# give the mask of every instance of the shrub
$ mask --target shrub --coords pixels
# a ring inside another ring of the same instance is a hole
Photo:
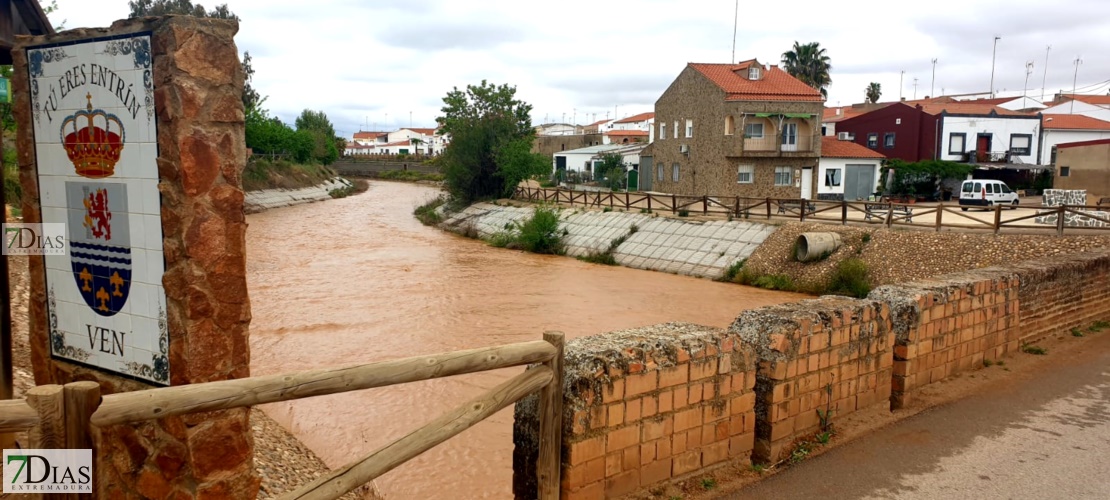
[[[828,289],[828,293],[840,295],[845,295],[858,298],[865,298],[872,289],[868,280],[868,271],[866,263],[857,258],[849,258],[839,263],[831,279]]]
[[[795,291],[796,289],[792,279],[786,275],[766,275],[755,278],[750,285],[771,290],[788,291]]]
[[[746,263],[746,259],[742,259],[732,264],[726,271],[720,279],[720,281],[730,282],[735,281],[738,276]]]
[[[500,231],[492,235],[488,240],[488,242],[491,246],[499,248],[517,248],[517,236],[510,231]]]
[[[685,209],[680,209],[678,212],[678,216],[681,217],[688,217],[689,215],[689,210]]]
[[[433,199],[418,207],[414,211],[414,215],[423,225],[435,225],[442,222],[442,218],[437,211],[438,208],[446,204],[448,199],[442,195]]]
[[[562,240],[563,234],[559,229],[559,217],[555,209],[544,207],[537,207],[531,217],[523,223],[518,225],[519,232],[518,241],[521,248],[532,253],[549,254],[562,254],[564,246]]]

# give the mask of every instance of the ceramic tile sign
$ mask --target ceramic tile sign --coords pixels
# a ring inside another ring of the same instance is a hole
[[[65,223],[69,242],[68,255],[45,255],[48,324],[52,356],[161,385],[169,385],[166,301],[161,279],[164,272],[160,203],[150,34],[144,33],[27,48],[42,223]]]

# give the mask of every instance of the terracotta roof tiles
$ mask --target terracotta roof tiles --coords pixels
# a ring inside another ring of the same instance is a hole
[[[878,152],[851,141],[841,141],[834,137],[822,136],[822,146],[821,157],[834,158],[868,158],[881,159],[886,157]]]
[[[655,117],[655,112],[645,112],[619,120],[618,120],[613,123],[634,123],[646,121],[651,119]]]
[[[748,80],[747,71],[756,60],[750,60],[735,64],[689,63],[688,66],[699,72],[727,93],[726,100],[730,101],[743,100],[770,101],[796,101],[823,102],[824,100],[820,92],[797,79],[777,67],[764,68],[759,80]]]
[[[1110,122],[1083,115],[1055,114],[1045,114],[1043,117],[1044,129],[1073,130],[1103,130],[1110,131]]]

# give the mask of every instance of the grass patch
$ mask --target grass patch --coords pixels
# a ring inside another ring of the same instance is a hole
[[[593,251],[585,256],[579,256],[578,259],[587,262],[598,264],[615,266],[617,263],[613,255],[618,247],[626,241],[631,235],[636,233],[639,229],[637,225],[632,225],[629,229],[628,233],[611,241],[608,248],[603,251]]]
[[[1095,321],[1088,329],[1088,331],[1095,333],[1099,332],[1105,329],[1110,328],[1110,322],[1104,321]]]
[[[795,291],[796,289],[793,279],[790,276],[779,274],[773,275],[766,275],[755,278],[750,285],[771,290],[788,291]]]
[[[507,248],[514,247],[517,239],[517,236],[510,231],[500,231],[489,238],[487,241],[491,246],[499,248]]]
[[[715,479],[711,477],[706,477],[701,480],[701,485],[704,490],[709,490],[713,489],[718,485]]]
[[[406,181],[411,182],[426,181],[439,182],[444,180],[444,175],[440,173],[428,173],[406,170],[396,171],[398,170],[391,170],[378,173],[376,178],[387,180]]]
[[[831,279],[828,288],[828,293],[840,295],[845,295],[858,298],[864,298],[869,294],[871,287],[868,278],[868,269],[866,263],[857,258],[848,258],[839,263],[836,270]]]
[[[801,441],[791,453],[790,458],[790,463],[795,464],[799,463],[805,460],[813,449],[814,448],[814,444],[808,441]]]
[[[519,234],[518,239],[521,248],[529,252],[543,254],[564,254],[564,245],[562,239],[565,233],[559,230],[559,218],[556,209],[545,207],[536,207],[532,216],[523,223],[518,225]]]
[[[689,215],[689,210],[685,209],[680,209],[677,215],[680,217],[688,217]]]
[[[645,214],[649,214],[653,211],[647,208],[641,208],[640,211],[640,213]]]
[[[326,166],[315,164],[300,164],[281,159],[274,160],[260,159],[250,159],[243,171],[242,180],[244,191],[254,191],[268,189],[296,189],[315,186],[335,177],[337,174]]]
[[[831,439],[834,434],[832,431],[826,431],[820,433],[816,435],[816,441],[820,444],[824,445],[829,443]]]
[[[751,466],[751,471],[757,473],[757,474],[761,474],[767,470],[767,466],[764,464],[756,463],[752,463]]]
[[[720,281],[731,282],[735,281],[738,275],[742,272],[743,268],[746,263],[747,259],[742,259],[732,264],[727,270],[726,270],[724,274],[719,280]],[[723,257],[723,251],[722,254]]]
[[[1026,353],[1034,355],[1045,355],[1048,353],[1047,349],[1039,346],[1028,344],[1023,344],[1021,350]]]
[[[444,194],[417,207],[414,211],[414,215],[422,224],[430,226],[438,224],[443,220],[437,209],[447,203],[447,198]]]
[[[995,362],[989,359],[984,359],[983,362],[983,366],[986,367],[990,367],[994,365],[996,363]]]
[[[329,191],[329,195],[337,199],[342,198],[367,191],[369,188],[368,182],[362,179],[353,179],[346,187],[334,189]]]
[[[1084,337],[1084,333],[1078,328],[1072,328],[1070,331],[1072,336],[1075,337]]]

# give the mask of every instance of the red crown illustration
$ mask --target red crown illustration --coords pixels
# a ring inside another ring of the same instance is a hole
[[[121,121],[114,115],[99,109],[94,109],[91,103],[91,94],[87,94],[88,104],[86,110],[79,110],[62,121],[61,132],[63,146],[78,175],[90,178],[103,178],[113,175],[115,165],[118,161],[124,145],[124,130]],[[87,118],[87,125],[80,127],[79,118]],[[113,131],[111,124],[115,122],[118,133]],[[97,121],[102,121],[104,129],[96,125]],[[67,134],[67,126],[71,132]]]

